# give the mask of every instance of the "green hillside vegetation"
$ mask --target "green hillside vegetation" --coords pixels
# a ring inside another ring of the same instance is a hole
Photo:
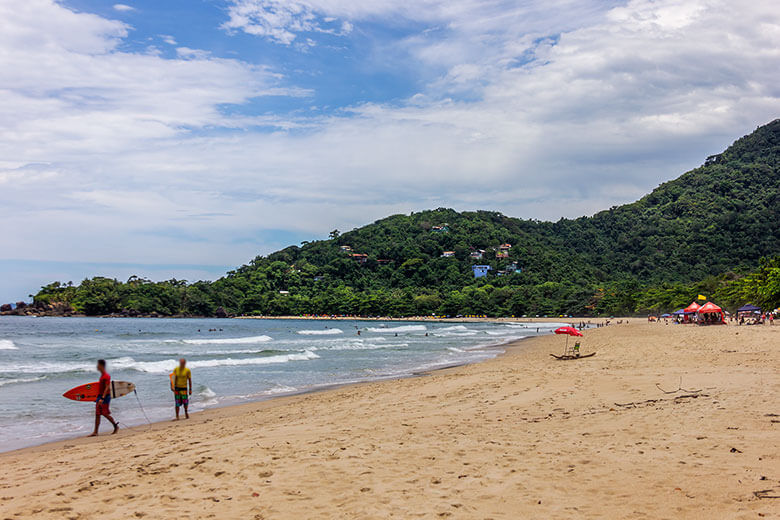
[[[414,315],[612,315],[674,310],[701,293],[730,308],[749,301],[765,307],[780,305],[780,201],[780,119],[735,142],[724,153],[708,158],[704,165],[660,186],[639,201],[600,212],[594,216],[550,222],[516,219],[491,211],[464,212],[442,209],[389,217],[345,233],[332,232],[329,239],[289,247],[265,257],[258,257],[214,282],[151,281],[133,278],[125,282],[95,277],[76,286],[56,283],[43,287],[34,300],[41,303],[66,302],[85,314],[133,313],[171,315],[255,314],[260,315],[337,314],[410,316]],[[476,264],[492,266],[487,277],[475,279],[471,268]],[[510,244],[507,258],[496,258],[501,244]],[[472,252],[485,250],[484,259],[471,258]]]

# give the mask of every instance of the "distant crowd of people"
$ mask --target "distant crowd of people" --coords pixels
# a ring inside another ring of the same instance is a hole
[[[775,313],[769,312],[771,313],[754,314],[750,315],[742,314],[737,318],[732,315],[729,317],[731,322],[737,321],[737,325],[774,325]]]
[[[737,316],[733,314],[726,315],[726,319],[722,319],[720,314],[716,313],[711,313],[703,314],[697,318],[687,318],[682,315],[677,315],[671,318],[667,317],[660,319],[653,316],[648,316],[648,321],[667,324],[671,323],[676,324],[698,323],[701,324],[727,323],[735,323],[738,325],[774,325],[774,321],[776,317],[776,313],[772,312],[767,312],[759,314],[751,313],[742,313]]]

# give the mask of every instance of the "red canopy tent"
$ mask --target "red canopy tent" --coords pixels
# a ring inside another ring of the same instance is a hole
[[[694,313],[698,311],[698,310],[702,307],[695,302],[692,302],[689,306],[684,309],[683,309],[685,313]]]
[[[711,302],[707,302],[697,310],[697,317],[700,324],[710,324],[725,323],[724,313],[721,307],[718,306]]]
[[[698,313],[723,313],[722,309],[718,306],[711,302],[707,302],[706,304],[702,306],[698,309]]]
[[[701,306],[694,301],[688,306],[683,309],[680,317],[682,319],[681,323],[687,324],[692,323],[693,317],[700,308]]]

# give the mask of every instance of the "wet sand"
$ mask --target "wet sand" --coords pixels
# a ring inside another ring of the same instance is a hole
[[[556,361],[548,355],[562,352],[563,337],[551,336],[520,341],[496,360],[436,372],[423,377],[363,384],[193,414],[192,420],[121,431],[118,435],[62,442],[0,454],[0,518],[209,518],[288,519],[461,518],[465,519],[570,518],[771,518],[780,516],[780,500],[758,496],[780,496],[780,327],[677,326],[635,321],[584,332],[583,354],[596,350],[596,357],[574,361]]]

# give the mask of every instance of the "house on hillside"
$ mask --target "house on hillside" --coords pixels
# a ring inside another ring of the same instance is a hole
[[[478,259],[482,259],[486,251],[482,250],[475,250],[470,253],[470,258],[480,260]]]
[[[442,224],[444,225],[432,226],[431,231],[435,233],[447,233],[449,230],[448,224]]]
[[[366,254],[354,253],[349,256],[354,260],[361,264],[365,264],[366,263],[368,259],[368,255]]]
[[[352,248],[350,246],[346,245],[342,245],[341,247],[340,245],[340,251],[345,252],[352,252]]]
[[[472,267],[474,278],[486,277],[488,273],[491,269],[491,266],[487,265],[474,265]]]
[[[717,155],[712,155],[707,157],[705,161],[705,165],[716,164],[724,161],[723,160],[722,154],[715,154]]]
[[[513,262],[509,264],[508,264],[506,268],[507,274],[518,273],[518,274],[522,272],[522,269],[518,267],[518,266],[517,262]]]
[[[496,258],[501,259],[505,259],[509,257],[509,251],[512,247],[512,245],[508,243],[505,243],[498,246],[496,253]]]
[[[518,268],[517,263],[514,262],[507,265],[505,269],[497,271],[498,276],[510,275],[518,273],[518,274],[522,272],[522,269]]]
[[[390,259],[378,258],[380,259],[377,259],[378,264],[383,265],[389,264],[393,261]]]
[[[455,252],[453,251],[444,251],[441,255],[442,258],[446,258],[455,257]]]

